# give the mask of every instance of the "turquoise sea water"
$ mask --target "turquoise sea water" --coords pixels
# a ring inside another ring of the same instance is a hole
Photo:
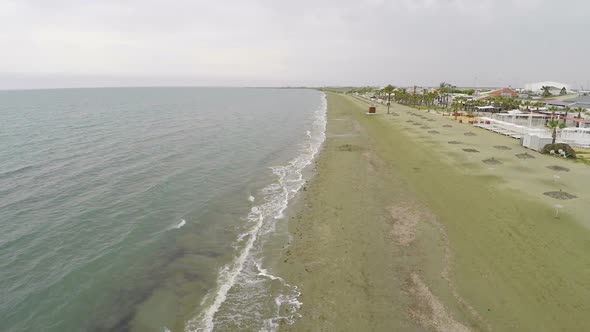
[[[269,271],[268,245],[282,241],[287,235],[278,233],[285,221],[281,217],[286,205],[304,183],[303,171],[312,161],[324,138],[326,98],[319,91],[298,89],[150,88],[105,88],[19,91],[0,91],[0,317],[0,331],[194,331],[198,330],[275,329],[277,324],[297,319],[298,297],[297,289]]]

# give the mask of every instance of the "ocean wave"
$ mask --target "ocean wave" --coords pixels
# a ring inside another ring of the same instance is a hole
[[[180,229],[182,227],[186,224],[186,220],[185,219],[181,219],[179,223],[173,226],[174,229]]]
[[[13,180],[14,177],[21,174],[26,173],[33,170],[37,167],[39,166],[35,165],[27,165],[25,166],[19,166],[15,169],[8,170],[1,173],[0,174],[0,179],[4,179],[7,178]]]
[[[276,182],[262,189],[264,203],[252,207],[246,219],[252,224],[248,231],[240,235],[237,241],[239,249],[238,254],[231,263],[223,267],[218,275],[216,290],[203,300],[201,314],[187,322],[185,331],[189,332],[206,331],[212,331],[216,324],[216,315],[221,307],[226,301],[231,290],[234,286],[248,284],[256,284],[261,281],[267,280],[274,283],[278,283],[279,293],[274,299],[275,307],[272,314],[267,313],[265,317],[261,317],[259,329],[273,331],[278,328],[279,322],[284,321],[290,324],[298,317],[297,311],[302,304],[298,299],[300,294],[296,286],[288,284],[283,278],[270,274],[262,265],[262,259],[254,254],[260,253],[264,236],[275,231],[275,223],[282,218],[289,202],[303,186],[305,182],[303,172],[305,168],[313,162],[325,139],[327,103],[326,96],[322,94],[321,106],[314,112],[314,119],[311,130],[306,131],[307,139],[301,150],[300,154],[285,165],[271,167],[273,174],[277,176]],[[243,319],[242,309],[235,314],[229,316],[228,320]],[[256,316],[262,316],[258,312]],[[250,294],[246,296],[255,296]]]

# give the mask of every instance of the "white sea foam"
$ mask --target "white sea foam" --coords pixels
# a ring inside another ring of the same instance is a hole
[[[284,287],[288,288],[292,291],[286,294],[281,294],[276,297],[274,301],[276,310],[275,315],[264,320],[262,330],[265,331],[276,331],[280,321],[285,321],[289,324],[292,324],[300,315],[296,313],[302,304],[298,299],[301,294],[298,290],[298,287],[294,285],[290,285],[281,277],[270,274],[266,269],[262,268],[261,263],[255,262],[258,272],[258,276],[272,280],[281,282]],[[287,307],[286,315],[281,315],[281,308],[285,306]]]
[[[173,226],[173,228],[178,229],[179,229],[185,225],[186,224],[186,220],[185,219],[181,219],[179,223]]]
[[[186,223],[186,221],[185,219],[181,219],[180,221],[170,226],[169,226],[165,229],[162,231],[168,231],[182,228]]]
[[[251,195],[250,195],[248,199],[250,202],[254,202],[255,201],[255,197]]]
[[[215,316],[219,309],[226,300],[229,292],[244,272],[246,267],[253,272],[253,278],[267,279],[273,282],[279,282],[283,290],[274,300],[275,306],[274,315],[263,320],[261,330],[275,331],[280,321],[291,323],[298,317],[297,310],[302,305],[298,298],[300,294],[296,286],[287,284],[284,279],[273,275],[263,268],[261,261],[253,257],[254,251],[259,250],[259,239],[265,235],[274,232],[276,221],[282,217],[290,201],[305,183],[303,176],[304,169],[312,163],[325,139],[327,100],[323,94],[321,107],[316,110],[311,130],[306,131],[308,138],[299,155],[284,166],[275,166],[270,168],[277,177],[277,181],[261,190],[264,196],[262,204],[252,207],[247,219],[252,225],[248,231],[238,237],[240,251],[233,261],[222,268],[218,275],[217,288],[212,301],[205,301],[201,303],[204,307],[200,315],[187,322],[186,332],[211,331],[215,328]],[[239,314],[235,314],[230,319],[240,319]]]

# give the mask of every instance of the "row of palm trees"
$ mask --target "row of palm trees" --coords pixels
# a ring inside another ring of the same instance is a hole
[[[390,105],[392,101],[402,104],[414,107],[422,107],[420,106],[432,107],[436,106],[453,111],[463,111],[469,113],[474,112],[476,107],[487,106],[491,106],[502,111],[506,111],[516,109],[522,109],[528,113],[546,106],[544,102],[536,102],[528,100],[522,101],[516,98],[499,96],[483,99],[476,100],[463,97],[457,97],[450,103],[450,94],[456,87],[451,84],[443,81],[435,91],[424,91],[419,94],[415,93],[416,87],[413,92],[408,92],[406,88],[397,88],[392,85],[388,85],[384,88],[378,89],[367,87],[357,89],[350,91],[362,94],[372,94],[381,99],[386,100],[387,104],[387,113],[390,114]],[[565,113],[563,120],[564,125],[569,113],[576,112],[578,120],[582,118],[582,114],[587,113],[586,109],[566,107],[562,109]],[[561,110],[553,106],[547,109],[554,114]],[[576,122],[576,127],[579,127],[579,122]]]
[[[397,102],[403,104],[416,107],[423,106],[433,107],[435,104],[440,105],[439,103],[442,97],[440,93],[428,91],[424,91],[424,93],[420,94],[416,94],[407,92],[407,89],[399,89],[395,91],[395,98]]]
[[[442,82],[437,90],[433,91],[427,91],[425,90],[421,93],[415,93],[415,87],[413,92],[408,92],[408,88],[399,88],[389,85],[381,89],[363,88],[357,89],[350,91],[362,94],[371,94],[380,99],[385,99],[389,105],[393,101],[402,104],[414,107],[439,107],[445,109],[472,111],[478,106],[492,105],[501,110],[510,110],[518,107],[520,103],[517,99],[504,97],[496,97],[484,100],[472,100],[462,97],[454,98],[452,104],[450,94],[456,87],[446,82]]]
[[[371,94],[380,99],[386,100],[389,105],[393,100],[397,103],[415,107],[422,106],[434,107],[436,105],[445,107],[445,102],[448,103],[449,98],[449,94],[445,92],[441,92],[425,91],[421,94],[411,93],[407,91],[407,88],[397,88],[391,85],[389,85],[381,89],[363,88],[352,90],[351,92],[362,94]],[[389,108],[388,109],[388,113],[390,113]]]
[[[412,92],[408,92],[408,88],[396,88],[395,86],[389,85],[381,89],[377,89],[369,87],[365,87],[352,90],[350,92],[362,94],[372,94],[381,99],[385,99],[389,104],[393,100],[398,103],[410,106],[417,107],[425,106],[428,107],[434,107],[436,106],[447,109],[450,107],[451,93],[457,89],[455,86],[447,82],[442,82],[435,91],[424,91],[418,95],[416,92],[417,87],[415,86]]]
[[[562,129],[566,127],[567,116],[571,112],[578,113],[576,118],[581,119],[583,114],[590,113],[590,111],[580,107],[576,108],[571,108],[567,106],[562,109],[555,106],[551,106],[547,109],[552,113],[552,118],[547,122],[546,126],[552,130],[552,144],[555,144],[556,141],[557,129]],[[559,118],[555,114],[563,109],[564,115],[563,121],[560,121]],[[580,125],[580,122],[576,122],[577,129]]]
[[[554,120],[559,118],[560,117],[555,114],[558,112],[564,112],[563,123],[566,124],[567,118],[570,113],[577,113],[577,116],[574,117],[580,119],[582,118],[582,114],[590,114],[590,111],[581,107],[576,108],[572,108],[568,106],[563,107],[565,108],[560,108],[555,106],[551,106],[546,109],[553,114],[551,120]],[[535,103],[536,106],[541,105],[543,105],[543,103]],[[579,127],[579,122],[576,122],[576,127]]]
[[[454,111],[458,111],[462,110],[466,112],[474,112],[476,107],[487,106],[491,106],[502,111],[506,111],[516,109],[520,107],[526,105],[517,99],[508,97],[497,96],[485,99],[473,100],[475,99],[468,99],[464,97],[458,97],[453,100],[451,107]],[[546,105],[543,103],[536,103],[534,104],[528,101],[527,100],[526,109],[528,112],[532,106],[536,107],[538,109]]]
[[[446,82],[441,82],[437,91],[428,91],[424,90],[421,94],[417,94],[415,86],[413,93],[408,92],[406,88],[397,88],[392,85],[388,85],[381,89],[375,89],[367,87],[350,91],[362,94],[372,94],[379,98],[387,101],[387,114],[390,114],[390,107],[392,100],[398,103],[410,106],[417,107],[423,106],[430,107],[438,106],[447,109],[457,112],[460,111],[471,113],[475,111],[476,107],[487,106],[491,106],[502,111],[506,111],[516,109],[521,109],[532,114],[533,110],[538,110],[547,105],[542,102],[537,102],[526,100],[522,101],[516,98],[499,96],[485,99],[474,100],[463,97],[455,97],[449,106],[450,94],[456,87]],[[546,126],[552,131],[552,144],[556,144],[557,130],[565,128],[568,114],[575,112],[578,119],[582,119],[582,114],[590,112],[581,107],[573,109],[567,106],[562,109],[555,106],[549,106],[548,111],[552,113],[551,119],[546,122]],[[563,110],[565,114],[562,122],[556,113]],[[576,121],[576,127],[580,127],[580,122]]]

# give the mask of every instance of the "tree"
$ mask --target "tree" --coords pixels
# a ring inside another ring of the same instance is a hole
[[[407,93],[405,88],[400,88],[396,90],[395,89],[394,96],[396,102],[404,104],[407,97]]]
[[[460,109],[462,105],[457,101],[453,101],[451,105],[451,107],[453,111],[454,118],[456,121],[459,113],[459,109]]]
[[[568,114],[571,110],[572,109],[568,106],[567,106],[564,108],[565,114],[563,121],[564,125],[566,125],[567,118]]]
[[[441,99],[441,103],[444,102],[445,106],[445,108],[448,108],[449,104],[449,94],[452,90],[453,87],[452,84],[445,82],[441,82],[439,85],[439,91]]]
[[[555,144],[556,140],[557,130],[559,128],[561,129],[565,127],[565,124],[560,122],[559,120],[551,120],[547,123],[547,127],[551,129],[552,129],[552,144]]]
[[[532,102],[530,101],[526,101],[522,103],[523,107],[524,105],[526,110],[529,114],[528,119],[528,126],[531,127],[532,127],[533,123],[532,118],[533,120],[533,113],[530,109],[531,106],[534,106]]]
[[[539,102],[535,102],[534,105],[536,108],[537,113],[540,109],[541,108],[545,106],[545,103]]]
[[[550,91],[551,89],[551,87],[549,86],[542,86],[541,88],[543,91],[542,96],[544,97],[548,97],[552,95]]]
[[[478,100],[472,99],[473,100],[468,100],[468,107],[473,111],[475,111],[477,107],[481,106],[485,106],[484,103],[486,103],[482,100]]]
[[[381,92],[387,96],[387,114],[391,114],[390,113],[391,95],[394,93],[395,87],[390,84],[391,85],[388,85],[382,89],[381,88]]]
[[[582,114],[588,112],[587,110],[581,107],[579,107],[573,110],[578,113],[577,119],[578,117],[579,121],[582,117]],[[576,127],[580,127],[580,121],[576,122]]]
[[[414,107],[415,106],[419,105],[422,99],[421,95],[415,94],[411,94],[410,99],[411,97],[411,103]]]
[[[427,92],[423,95],[424,103],[428,106],[432,106],[437,97],[436,93],[432,92]]]
[[[501,110],[510,110],[519,108],[521,102],[516,99],[511,97],[507,97],[497,96],[490,99],[492,105],[497,108]]]
[[[560,90],[560,95],[566,95],[567,93],[567,91],[565,87],[561,87],[563,88]]]
[[[555,106],[551,106],[547,109],[552,113],[552,117],[551,120],[554,120],[556,115],[556,112],[560,111],[559,110],[559,108]]]
[[[521,105],[524,106],[526,111],[529,112],[530,112],[530,106],[533,104],[529,101],[523,101]]]
[[[453,104],[457,104],[455,106],[458,108],[463,109],[461,110],[466,111],[466,103],[467,99],[464,97],[458,97],[454,98]]]

